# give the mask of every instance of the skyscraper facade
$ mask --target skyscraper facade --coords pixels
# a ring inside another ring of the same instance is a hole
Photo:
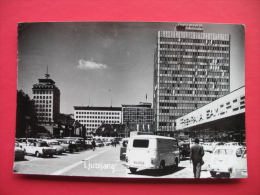
[[[208,33],[203,32],[203,24],[177,24],[174,31],[159,31],[157,36],[155,53],[154,58],[154,96],[153,98],[155,131],[174,131],[174,121],[178,118],[211,102],[230,92],[230,34]]]
[[[43,124],[46,123],[52,123],[56,121],[59,117],[60,111],[60,91],[53,80],[49,78],[50,74],[45,74],[46,79],[39,79],[39,83],[33,85],[32,91],[33,99],[35,103],[38,121],[38,122]]]

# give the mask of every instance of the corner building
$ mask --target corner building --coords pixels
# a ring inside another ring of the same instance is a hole
[[[229,93],[230,89],[230,34],[208,33],[203,32],[203,24],[177,24],[174,31],[159,31],[157,36],[155,53],[154,58],[154,99],[153,97],[155,130],[158,131],[174,131],[174,123],[176,119],[201,107]]]
[[[53,80],[49,78],[49,74],[45,74],[46,78],[44,79],[38,79],[39,83],[33,85],[32,92],[33,96],[33,100],[35,101],[37,115],[38,121],[39,124],[52,123],[58,120],[60,112],[60,91]]]

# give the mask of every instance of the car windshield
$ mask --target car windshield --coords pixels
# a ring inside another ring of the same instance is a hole
[[[59,142],[49,142],[49,145],[60,145]]]
[[[214,155],[230,155],[234,152],[233,151],[232,149],[217,149],[216,151],[215,149]]]
[[[134,140],[133,143],[133,147],[140,148],[148,148],[149,144],[149,140],[142,140],[136,139],[138,140]]]
[[[49,147],[49,145],[45,142],[40,142],[35,144],[37,145],[35,146],[40,147]]]
[[[247,156],[246,151],[245,149],[244,155],[243,153],[242,158],[246,158]]]

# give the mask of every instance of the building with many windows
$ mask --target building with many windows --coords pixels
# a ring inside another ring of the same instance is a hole
[[[149,132],[152,130],[153,118],[153,108],[151,107],[152,105],[151,103],[147,103],[141,102],[138,104],[130,104],[132,105],[123,104],[122,106],[123,124],[127,125],[132,131],[142,131]]]
[[[49,78],[50,74],[45,74],[46,79],[39,79],[39,83],[33,85],[32,91],[33,99],[35,103],[38,121],[38,122],[43,124],[46,123],[52,123],[58,120],[60,111],[60,91],[53,80]]]
[[[154,95],[153,100],[155,128],[158,131],[174,131],[174,123],[176,119],[201,107],[229,93],[230,89],[230,34],[208,33],[203,32],[203,24],[185,24],[181,23],[176,25],[175,31],[159,31],[157,36],[155,56],[154,57]]]
[[[92,132],[102,125],[103,124],[121,124],[122,114],[122,108],[120,107],[98,107],[80,106],[74,106],[74,119],[84,125],[88,133]]]

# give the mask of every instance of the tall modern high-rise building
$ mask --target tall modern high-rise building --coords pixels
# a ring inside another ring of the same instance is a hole
[[[174,121],[178,118],[199,108],[215,100],[224,95],[228,94],[230,90],[230,34],[210,33],[203,32],[203,24],[186,24],[182,23],[176,25],[175,31],[159,31],[157,36],[156,45],[156,49],[154,57],[154,96],[153,98],[155,131],[174,131]]]
[[[47,72],[44,79],[38,79],[39,83],[33,85],[32,92],[33,96],[33,100],[35,101],[38,122],[43,124],[46,123],[52,123],[56,121],[59,117],[60,111],[60,91],[53,80],[49,78],[50,76]]]

